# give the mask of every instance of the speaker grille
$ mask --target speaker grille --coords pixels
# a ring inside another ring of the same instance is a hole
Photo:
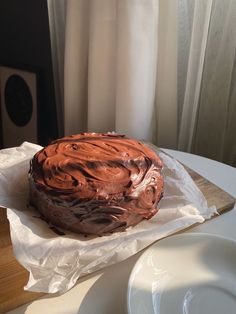
[[[32,116],[33,110],[33,102],[30,90],[24,79],[18,75],[11,75],[7,80],[5,87],[5,102],[6,110],[10,118],[15,125],[22,127],[26,125],[30,120]]]

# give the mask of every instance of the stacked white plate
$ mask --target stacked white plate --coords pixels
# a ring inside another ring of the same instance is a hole
[[[136,264],[131,274],[128,286],[127,305],[129,314],[223,314],[236,314],[236,242],[232,240],[208,234],[193,234],[187,233],[182,235],[173,236],[162,240],[149,247],[139,259]]]

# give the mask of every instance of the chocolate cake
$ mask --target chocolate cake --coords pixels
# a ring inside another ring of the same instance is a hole
[[[78,233],[101,235],[112,232],[125,230],[127,227],[135,225],[144,219],[149,219],[158,212],[157,205],[163,194],[162,160],[152,150],[140,142],[117,134],[83,133],[59,139],[53,142],[35,154],[32,160],[29,172],[30,202],[41,214],[46,221],[55,226]]]

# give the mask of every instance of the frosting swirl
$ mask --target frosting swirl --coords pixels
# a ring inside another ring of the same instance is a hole
[[[157,211],[156,205],[162,196],[163,188],[163,179],[161,174],[162,162],[158,156],[150,149],[140,142],[117,134],[83,133],[56,140],[37,153],[31,161],[30,175],[31,201],[39,210],[47,220],[54,224],[73,231],[89,234],[101,234],[117,230],[121,230],[142,220],[151,218]]]

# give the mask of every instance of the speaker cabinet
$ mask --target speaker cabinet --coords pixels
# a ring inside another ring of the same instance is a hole
[[[37,101],[37,77],[36,73],[8,67],[0,66],[0,73],[1,95],[2,135],[3,147],[19,146],[23,141],[27,141],[37,143]]]

